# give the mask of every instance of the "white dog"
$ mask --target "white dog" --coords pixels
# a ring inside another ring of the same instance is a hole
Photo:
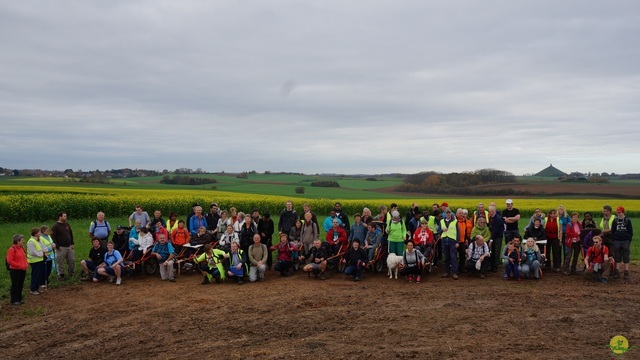
[[[398,270],[401,264],[402,264],[403,258],[402,256],[395,255],[394,253],[390,253],[387,258],[387,262],[388,272],[389,278],[392,279],[395,272],[395,279],[398,279]]]

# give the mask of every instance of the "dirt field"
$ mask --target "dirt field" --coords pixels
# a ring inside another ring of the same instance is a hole
[[[298,273],[283,279],[276,272],[268,272],[265,283],[238,285],[230,283],[200,286],[201,277],[195,274],[179,276],[176,283],[161,282],[159,278],[143,276],[125,277],[123,285],[86,283],[53,289],[40,296],[26,296],[27,304],[19,308],[2,304],[0,328],[0,359],[73,359],[206,358],[238,359],[345,358],[492,359],[601,359],[614,358],[608,347],[610,339],[617,334],[627,337],[631,346],[640,346],[640,273],[632,271],[632,282],[619,281],[604,285],[588,282],[580,277],[549,274],[539,281],[503,281],[497,273],[484,280],[463,275],[460,280],[442,279],[436,274],[419,284],[389,279],[380,274],[365,274],[362,282],[354,283],[341,274],[332,273],[325,282]],[[621,358],[640,358],[640,350],[634,349]]]

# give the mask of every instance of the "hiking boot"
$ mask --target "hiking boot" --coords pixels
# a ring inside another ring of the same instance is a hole
[[[616,270],[614,273],[613,278],[616,279],[620,279],[620,275],[619,271]]]
[[[451,273],[443,273],[441,277],[444,278],[448,277],[450,274]]]
[[[601,281],[602,284],[606,284],[608,283],[607,279],[603,277],[600,281]]]
[[[175,278],[171,278],[170,280],[169,278],[169,282],[176,282]]]
[[[117,278],[116,283],[116,285],[121,285],[122,281],[122,280],[121,278]]]
[[[203,280],[200,285],[205,285],[210,283],[210,282],[207,276],[204,276]]]
[[[503,280],[509,280],[509,277],[506,273],[503,277]]]
[[[630,280],[630,276],[628,271],[624,271],[623,279],[626,280]]]
[[[356,277],[352,280],[356,282],[357,282],[361,280],[361,278],[360,277]]]
[[[322,280],[325,280],[324,272],[321,272],[319,277],[321,281]]]
[[[85,275],[85,276],[80,279],[80,280],[84,282],[87,281],[91,280],[91,277],[89,275]]]
[[[487,278],[486,277],[485,274],[480,274],[480,278],[483,279]]]
[[[244,284],[244,282],[240,279],[238,279],[237,284],[240,285]]]
[[[416,278],[416,283],[420,283],[421,281],[421,276],[418,275]]]
[[[36,291],[30,291],[30,294],[33,295],[40,295],[40,292]]]
[[[453,279],[456,280],[460,279],[459,278],[458,274],[456,273],[453,274]]]

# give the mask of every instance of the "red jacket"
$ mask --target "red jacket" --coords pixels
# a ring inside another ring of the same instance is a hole
[[[415,232],[413,237],[413,241],[415,246],[421,246],[428,245],[426,244],[432,245],[434,241],[434,236],[432,230],[427,227],[424,235],[422,232],[422,227],[419,227]]]
[[[566,241],[568,245],[569,244],[580,242],[580,231],[582,228],[582,226],[580,222],[575,223],[575,224],[572,222],[567,225],[566,237]],[[578,228],[577,233],[574,228],[574,224]]]
[[[13,244],[8,250],[6,258],[8,263],[9,263],[10,269],[17,270],[27,270],[28,266],[25,250],[23,247],[19,247],[17,244]]]
[[[275,248],[278,252],[277,260],[280,261],[292,261],[292,251],[289,244],[287,243],[284,244],[280,243],[276,246],[273,246],[272,249]]]
[[[342,227],[338,227],[337,230],[338,231],[337,242],[334,241],[334,229],[333,227],[327,232],[325,240],[330,244],[335,245],[336,243],[341,244],[347,244],[349,243],[346,232],[345,231]]]

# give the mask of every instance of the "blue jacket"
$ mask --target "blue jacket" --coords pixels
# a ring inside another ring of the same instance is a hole
[[[198,231],[201,226],[207,227],[207,222],[205,217],[198,218],[197,216],[194,216],[190,218],[190,224],[189,228],[192,235],[197,235]]]
[[[164,244],[162,244],[158,242],[153,246],[152,251],[161,255],[161,259],[160,259],[159,263],[164,263],[170,255],[174,253],[174,249],[171,243],[168,242]]]

